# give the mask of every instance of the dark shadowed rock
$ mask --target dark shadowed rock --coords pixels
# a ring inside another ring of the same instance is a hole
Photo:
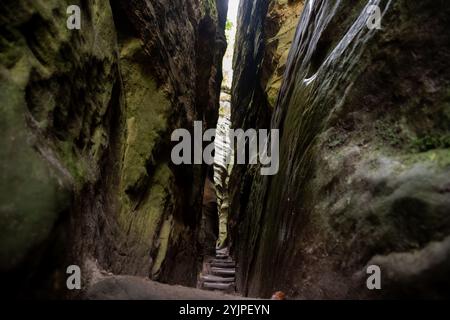
[[[205,120],[205,126],[214,127],[217,120],[221,77],[221,61],[226,45],[224,33],[227,6],[225,0],[179,1],[47,1],[43,3],[7,0],[2,2],[0,16],[0,97],[3,116],[0,125],[4,136],[0,138],[1,198],[1,218],[0,269],[7,271],[5,281],[25,296],[30,288],[43,288],[43,292],[65,294],[65,267],[72,264],[83,266],[87,258],[97,259],[103,268],[119,273],[147,276],[167,282],[194,285],[199,265],[197,257],[201,247],[198,230],[201,224],[203,187],[206,173],[206,166],[173,166],[170,159],[171,144],[170,135],[175,128],[192,128],[194,120]],[[66,26],[68,4],[80,5],[82,19],[81,30],[68,30]]]
[[[275,290],[281,289],[290,295],[313,298],[368,298],[409,296],[448,297],[450,293],[446,276],[441,272],[448,264],[448,249],[444,241],[438,250],[433,249],[450,234],[449,203],[450,163],[448,138],[450,129],[449,106],[450,61],[449,8],[443,2],[423,1],[414,4],[409,1],[376,1],[384,13],[381,30],[369,30],[366,25],[368,17],[366,1],[349,2],[337,1],[309,1],[302,15],[292,46],[270,127],[280,129],[280,172],[272,177],[260,177],[256,168],[248,168],[236,172],[241,184],[235,183],[231,206],[233,212],[235,255],[241,268],[237,276],[238,288],[252,296],[268,296]],[[263,114],[260,93],[249,97],[247,89],[236,85],[234,89],[234,101],[245,102],[233,105],[236,126],[246,122],[249,116]],[[382,278],[387,280],[381,291],[367,291],[364,278],[356,278],[352,275],[361,271],[371,261],[382,264]],[[257,52],[263,30],[255,26],[250,35],[241,35],[241,52]],[[240,14],[241,24],[250,19],[265,20],[252,11],[250,1]],[[247,68],[247,78],[262,79],[257,63]],[[259,120],[251,120],[258,127]],[[252,110],[243,112],[243,106]],[[260,55],[252,57],[256,62]]]

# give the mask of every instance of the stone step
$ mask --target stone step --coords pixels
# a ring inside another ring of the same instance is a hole
[[[216,254],[216,259],[223,259],[221,260],[226,259],[231,259],[229,256],[229,255]]]
[[[207,282],[220,282],[227,283],[234,282],[234,277],[224,277],[207,274],[205,275],[201,275],[200,278],[202,281]]]
[[[222,248],[224,249],[220,249],[216,250],[216,255],[229,255],[229,252],[227,248]]]
[[[208,264],[212,267],[227,268],[227,267],[231,268],[233,268],[235,267],[235,263],[231,261],[219,261],[213,262],[213,261]]]
[[[213,259],[208,262],[212,263],[233,263],[235,262],[231,259]]]
[[[205,290],[215,290],[230,293],[235,291],[235,273],[236,265],[229,253],[228,248],[217,249],[215,257],[205,257],[203,264],[203,272],[199,275],[198,282],[198,287]]]
[[[211,267],[211,273],[215,275],[226,275],[230,276],[230,275],[234,276],[235,274],[235,268],[223,268]]]
[[[206,282],[204,283],[203,284],[203,288],[213,290],[229,290],[233,289],[234,285],[234,283],[220,283]]]

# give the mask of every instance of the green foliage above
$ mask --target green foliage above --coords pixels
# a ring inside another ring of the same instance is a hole
[[[233,27],[233,23],[229,20],[227,20],[225,27],[226,32],[227,31],[230,31]]]

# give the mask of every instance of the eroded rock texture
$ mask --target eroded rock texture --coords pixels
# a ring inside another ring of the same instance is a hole
[[[232,127],[245,129],[252,128],[269,128],[271,116],[273,109],[273,102],[278,92],[287,57],[293,38],[298,19],[302,11],[304,1],[277,1],[260,0],[256,1],[242,1],[240,4],[233,66],[234,72],[232,91]],[[234,219],[234,215],[244,212],[255,174],[255,168],[240,165],[233,168],[233,172],[230,178],[230,216],[231,232],[236,233],[240,218]],[[234,235],[233,239],[238,242],[247,242],[243,228],[240,233],[244,238]]]
[[[203,246],[197,241],[201,215],[205,166],[173,167],[170,160],[170,133],[178,127],[192,128],[194,120],[205,120],[205,126],[214,127],[217,119],[221,77],[220,66],[225,47],[224,32],[226,5],[225,0],[205,1],[9,1],[0,3],[0,68],[1,126],[0,148],[1,187],[0,268],[8,285],[25,294],[30,287],[56,292],[65,286],[65,267],[69,264],[84,265],[86,259],[96,260],[100,267],[116,273],[146,276],[166,282],[195,285],[197,265],[197,251]],[[81,31],[66,29],[67,8],[70,4],[80,5],[82,18]],[[89,270],[83,270],[84,279],[86,284]]]
[[[284,72],[288,54],[294,35],[299,17],[305,1],[299,0],[290,1],[280,0],[258,0],[256,1],[242,1],[240,5],[233,67],[234,71],[232,103],[236,111],[232,113],[233,123],[236,127],[267,127],[270,121],[270,117],[280,86],[282,76]]]
[[[254,167],[234,171],[244,184],[235,184],[232,199],[234,253],[240,266],[239,287],[247,295],[269,297],[274,290],[284,290],[289,296],[313,298],[441,297],[450,295],[448,278],[450,219],[450,161],[449,140],[450,37],[448,32],[450,13],[448,5],[443,2],[429,1],[413,2],[404,0],[374,1],[383,11],[382,30],[372,30],[366,27],[368,1],[315,0],[306,3],[291,49],[282,85],[271,122],[271,127],[280,129],[280,172],[272,177],[260,177]],[[242,68],[234,86],[233,125],[240,126],[267,124],[267,103],[258,82],[262,79],[261,67],[265,12],[252,11],[254,1],[245,3],[240,14],[241,25],[255,20],[254,28],[238,34],[239,50],[244,54],[236,56],[236,68]],[[366,287],[366,265],[378,264],[382,271],[382,290],[369,291]],[[242,78],[251,79],[246,87],[239,84]]]
[[[278,93],[287,58],[300,14],[304,5],[304,1],[277,1],[259,0],[257,1],[244,1],[240,3],[234,61],[233,65],[234,73],[232,93],[232,127],[245,129],[254,128],[270,128],[270,122],[274,101]],[[247,211],[247,205],[252,189],[257,187],[254,180],[259,171],[253,166],[235,165],[229,181],[230,205],[230,219],[231,240],[239,247],[253,248],[257,239],[258,221],[242,223]],[[242,272],[238,276],[244,277],[240,281],[244,284],[248,266],[252,258],[251,254],[239,256]],[[249,213],[246,220],[256,216]],[[242,287],[243,293],[247,291]]]

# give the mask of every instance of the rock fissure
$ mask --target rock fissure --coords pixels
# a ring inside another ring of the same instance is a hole
[[[450,222],[450,64],[449,7],[444,1],[370,0],[240,0],[172,0],[47,1],[3,0],[0,8],[0,278],[9,296],[20,298],[152,299],[156,298],[233,299],[248,297],[305,299],[449,298],[450,292],[448,275]],[[261,176],[262,164],[237,164],[228,132],[232,129],[279,130],[279,171],[273,176]],[[214,164],[177,164],[171,159],[172,133],[177,129],[191,129],[201,121],[203,131],[216,127]],[[66,287],[67,266],[81,266],[83,290],[73,292]],[[369,290],[366,284],[368,267],[373,264],[381,270],[382,290]],[[67,6],[80,7],[80,29],[67,28]],[[372,28],[373,6],[379,8],[381,29]]]

